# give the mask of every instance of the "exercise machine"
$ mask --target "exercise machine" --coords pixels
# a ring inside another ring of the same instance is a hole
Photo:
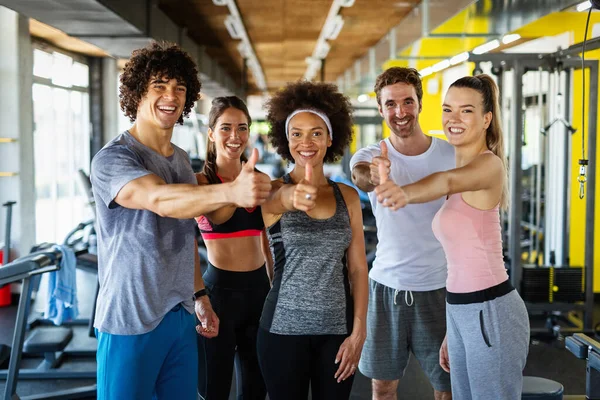
[[[22,282],[22,289],[18,307],[8,369],[6,373],[6,383],[3,400],[25,399],[18,396],[16,390],[19,377],[27,374],[26,370],[21,370],[19,366],[22,357],[25,338],[26,324],[31,304],[30,300],[32,287],[31,282],[33,278],[42,274],[60,270],[61,251],[49,249],[44,251],[33,253],[17,259],[0,269],[0,285],[17,282]],[[64,330],[55,334],[44,337],[39,337],[35,344],[41,353],[53,353],[62,351],[70,339],[69,334]],[[96,385],[32,396],[27,399],[72,399],[96,396]],[[52,379],[73,378],[73,374],[81,374],[81,377],[95,378],[95,371],[77,372],[70,371],[46,371],[30,370],[29,377],[41,378],[48,378],[51,372]]]

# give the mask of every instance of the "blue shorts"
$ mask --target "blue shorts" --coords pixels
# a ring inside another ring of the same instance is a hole
[[[97,396],[99,400],[128,399],[134,400],[165,399],[197,400],[198,361],[195,317],[184,309],[180,304],[165,315],[160,324],[152,331],[139,335],[117,335],[95,331],[98,339],[97,362]]]

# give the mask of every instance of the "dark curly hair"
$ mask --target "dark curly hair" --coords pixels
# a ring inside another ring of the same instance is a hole
[[[381,104],[380,92],[384,87],[398,83],[403,83],[411,85],[415,88],[416,93],[419,103],[421,103],[423,94],[422,83],[421,78],[417,70],[413,68],[399,67],[391,67],[378,76],[375,83],[374,90],[376,94],[376,98],[379,105]]]
[[[352,106],[349,99],[338,91],[337,86],[332,84],[302,81],[287,84],[287,85],[273,96],[265,105],[267,121],[270,125],[269,137],[274,148],[281,157],[291,162],[295,162],[290,152],[285,130],[285,122],[288,116],[297,109],[306,108],[316,109],[326,114],[330,120],[332,128],[332,144],[327,151],[323,162],[332,162],[343,155],[345,149],[350,143],[353,130]]]
[[[121,109],[132,123],[137,119],[137,110],[140,102],[147,93],[150,79],[154,77],[169,79],[175,79],[179,82],[184,83],[186,87],[186,100],[182,115],[177,122],[183,125],[183,117],[188,115],[199,96],[201,84],[198,78],[198,71],[195,63],[189,55],[175,44],[167,42],[153,42],[145,48],[134,50],[130,59],[126,64],[120,79],[119,97]]]

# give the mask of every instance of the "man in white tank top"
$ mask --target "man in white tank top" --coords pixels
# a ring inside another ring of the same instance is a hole
[[[392,132],[391,136],[377,144],[359,150],[351,159],[352,180],[360,189],[368,193],[376,220],[378,241],[375,260],[370,273],[370,294],[367,321],[367,339],[364,346],[359,368],[362,373],[373,380],[373,400],[395,399],[399,380],[403,375],[411,353],[416,357],[433,386],[435,399],[451,399],[450,377],[438,364],[438,353],[446,332],[445,309],[446,259],[440,243],[434,237],[431,225],[434,216],[445,200],[441,198],[429,203],[410,205],[396,211],[378,204],[374,189],[379,183],[379,168],[383,168],[398,186],[415,182],[433,173],[455,168],[454,149],[445,141],[427,136],[422,131],[418,119],[422,106],[422,87],[420,78],[416,69],[394,67],[383,72],[376,80],[375,89],[380,114]]]

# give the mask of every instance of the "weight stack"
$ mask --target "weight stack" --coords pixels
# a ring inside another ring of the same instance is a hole
[[[584,300],[583,278],[583,268],[566,267],[524,266],[523,271],[520,294],[524,301],[535,303],[551,303],[555,302],[568,303],[580,302]]]

